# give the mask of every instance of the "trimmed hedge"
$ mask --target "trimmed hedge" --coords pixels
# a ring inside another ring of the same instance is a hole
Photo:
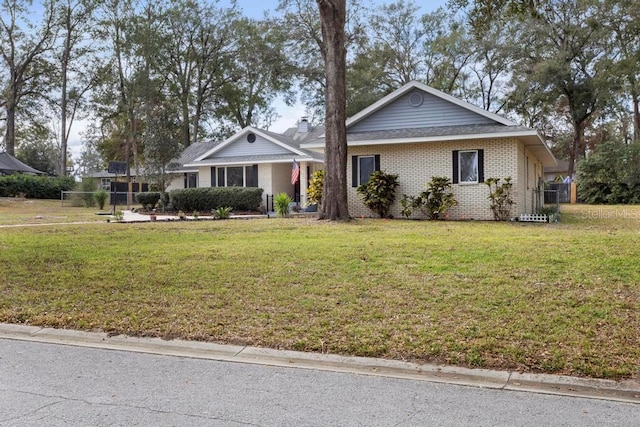
[[[60,199],[61,195],[61,191],[70,191],[74,189],[76,183],[73,177],[55,177],[39,176],[20,174],[11,174],[13,175],[0,176],[0,197],[14,197],[22,195],[28,198],[39,199]]]
[[[172,190],[170,193],[171,204],[175,210],[181,210],[186,212],[197,211],[208,211],[222,207],[231,207],[235,211],[255,211],[259,210],[262,200],[263,188],[227,187],[210,187],[208,188],[193,188]]]
[[[154,208],[160,199],[163,193],[157,192],[139,192],[141,193],[136,193],[135,197],[136,201],[142,205],[145,209]]]

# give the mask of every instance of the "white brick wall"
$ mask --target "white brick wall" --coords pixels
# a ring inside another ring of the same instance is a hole
[[[205,167],[200,167],[198,171],[197,183],[196,187],[201,188],[211,187],[211,168],[212,167],[209,166]]]
[[[263,195],[272,194],[272,164],[258,164],[258,187],[264,190]]]
[[[166,189],[167,193],[168,192],[175,189],[180,189],[184,188],[184,176],[181,172],[180,174],[172,174],[170,183],[168,185]]]
[[[395,217],[401,217],[401,206],[399,202],[403,195],[416,196],[426,188],[426,183],[434,176],[443,176],[452,179],[452,150],[484,149],[484,179],[492,177],[503,178],[511,176],[514,185],[513,190],[517,204],[513,210],[513,217],[522,211],[526,196],[525,176],[523,171],[524,159],[520,152],[524,153],[524,146],[514,139],[485,139],[479,140],[426,143],[418,144],[403,144],[357,147],[348,148],[347,174],[349,178],[348,189],[349,210],[351,215],[370,217],[375,215],[364,206],[355,188],[351,186],[351,155],[372,155],[379,154],[381,170],[399,175],[400,184],[396,193],[396,201],[390,213]],[[484,183],[477,184],[453,184],[453,193],[458,202],[457,206],[449,210],[448,215],[449,219],[462,219],[493,220],[493,215],[490,209],[488,197],[489,189]],[[532,169],[537,159],[527,150]],[[413,217],[421,217],[420,212],[414,212]],[[530,181],[535,183],[535,179],[530,176]],[[529,191],[529,206],[531,198]]]

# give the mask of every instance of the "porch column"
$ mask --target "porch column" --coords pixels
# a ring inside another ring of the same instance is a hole
[[[302,207],[306,207],[306,201],[307,197],[306,192],[308,184],[309,178],[307,175],[307,168],[309,165],[309,163],[305,161],[300,162],[300,205]]]

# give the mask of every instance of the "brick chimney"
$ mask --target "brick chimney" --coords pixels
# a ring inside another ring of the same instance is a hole
[[[307,133],[310,131],[310,127],[307,116],[303,116],[298,123],[298,132],[301,133]]]

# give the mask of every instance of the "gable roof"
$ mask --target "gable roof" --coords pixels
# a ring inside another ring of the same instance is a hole
[[[46,175],[46,173],[31,167],[5,152],[0,152],[0,174],[25,173],[29,174],[42,175]]]
[[[183,168],[196,168],[200,166],[206,166],[243,164],[290,162],[296,160],[323,162],[323,155],[300,147],[300,137],[291,132],[286,135],[260,129],[249,126],[244,128],[225,140],[221,142],[210,145],[208,149],[201,152],[195,157],[188,159],[181,163]],[[245,153],[238,155],[237,152],[232,154],[228,152],[223,156],[217,156],[246,138],[251,132],[267,142],[273,144],[273,150],[254,154]],[[187,157],[184,152],[182,157]]]
[[[346,121],[347,133],[347,146],[354,146],[415,143],[494,138],[517,138],[542,161],[544,165],[556,165],[556,160],[540,135],[536,130],[518,124],[497,114],[487,111],[419,82],[413,81],[405,85],[361,111]],[[478,120],[467,121],[457,125],[440,125],[436,123],[429,126],[419,126],[427,121],[414,120],[403,124],[413,123],[413,126],[403,127],[388,120],[382,123],[376,115],[404,96],[409,96],[415,91],[423,91],[439,100],[455,106],[455,111],[464,111],[465,116],[478,117]],[[324,135],[303,145],[306,148],[323,148],[325,144]],[[369,121],[367,126],[359,126],[370,118],[374,121]]]
[[[183,165],[191,163],[197,158],[201,156],[205,153],[215,148],[221,142],[217,141],[207,141],[205,142],[198,142],[190,145],[181,152],[180,156],[170,161],[170,162],[167,168],[170,172],[176,173],[185,172],[197,172],[197,168],[188,168]]]
[[[280,135],[267,131],[262,130],[249,126],[244,128],[224,141],[209,150],[195,159],[196,163],[202,161],[210,157],[239,140],[243,137],[251,133],[261,136],[267,140],[289,151],[293,154],[304,155],[300,148],[289,144],[280,137]]]
[[[503,117],[480,108],[417,81],[413,81],[404,85],[353,116],[346,121],[346,125],[347,129],[385,107],[402,96],[415,89],[420,90],[462,108],[503,125],[508,126],[518,125],[516,123]]]

